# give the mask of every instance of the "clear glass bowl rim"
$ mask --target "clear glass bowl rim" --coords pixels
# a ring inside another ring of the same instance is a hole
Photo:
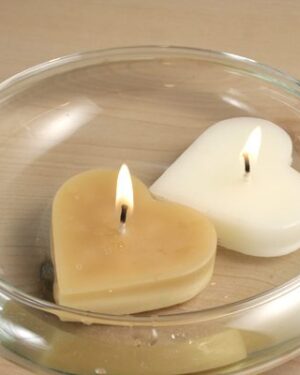
[[[63,56],[34,66],[14,75],[0,83],[0,94],[5,95],[5,91],[22,82],[27,81],[43,72],[53,70],[62,66],[66,66],[71,63],[88,61],[97,58],[105,58],[106,63],[113,57],[118,57],[119,61],[140,56],[147,59],[153,54],[152,58],[160,54],[165,57],[169,55],[187,57],[192,57],[208,61],[212,61],[224,65],[234,67],[258,78],[269,82],[294,95],[300,99],[300,81],[279,70],[246,57],[227,52],[196,48],[175,46],[146,45],[148,46],[134,46],[86,51]],[[140,317],[128,315],[111,315],[91,312],[59,305],[37,298],[25,293],[0,278],[0,294],[32,308],[55,314],[66,313],[80,321],[90,319],[100,324],[131,326],[169,326],[216,320],[222,318],[242,313],[247,310],[253,309],[277,299],[291,292],[300,287],[300,275],[285,283],[253,297],[217,307],[196,311],[178,313],[170,315],[158,315],[146,317]]]

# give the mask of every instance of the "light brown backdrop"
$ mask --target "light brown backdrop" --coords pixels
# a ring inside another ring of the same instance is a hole
[[[0,0],[0,80],[37,63],[63,55],[78,51],[119,46],[156,44],[189,46],[228,51],[247,56],[281,69],[300,78],[300,0],[144,0]],[[300,375],[300,358],[269,372],[265,375]],[[0,359],[0,375],[29,375],[30,373]]]

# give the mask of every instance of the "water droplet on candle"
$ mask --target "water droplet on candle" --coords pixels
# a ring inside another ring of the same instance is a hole
[[[151,333],[152,333],[152,337],[158,338],[158,333],[156,329],[154,328],[152,328]]]
[[[212,283],[209,285],[214,286],[216,285],[216,282],[210,282]]]
[[[102,368],[96,368],[95,370],[95,374],[99,375],[103,375],[107,374],[107,373],[106,369]]]
[[[166,83],[165,82],[164,87],[168,88],[172,88],[175,87],[175,84],[170,83]]]
[[[82,271],[82,264],[77,264],[76,267],[76,269],[80,271],[81,269]]]
[[[190,345],[194,342],[191,340],[189,340],[188,343]]]
[[[141,346],[142,342],[140,339],[134,339],[134,346],[139,347]]]
[[[158,333],[156,329],[154,328],[152,328],[151,333],[150,345],[150,346],[155,345],[158,340]]]
[[[176,335],[175,334],[171,334],[171,337],[173,340],[176,339]]]

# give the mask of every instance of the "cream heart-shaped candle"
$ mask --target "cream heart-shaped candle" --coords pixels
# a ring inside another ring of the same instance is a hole
[[[250,255],[268,257],[284,255],[296,250],[300,247],[300,174],[291,167],[292,157],[292,143],[288,134],[280,127],[266,120],[254,118],[234,118],[219,122],[207,129],[165,172],[152,186],[150,190],[155,194],[194,208],[206,214],[214,222],[220,243],[224,247]],[[255,146],[254,133],[259,135]],[[257,148],[251,151],[250,147]]]
[[[58,191],[53,202],[52,221],[53,246],[52,253],[56,277],[54,288],[55,301],[59,304],[102,313],[123,314],[134,313],[161,308],[185,301],[193,297],[207,285],[213,272],[217,238],[214,227],[208,219],[195,210],[175,203],[155,200],[141,181],[133,177],[134,209],[127,212],[127,204],[115,205],[115,196],[117,177],[117,171],[92,170],[78,175],[67,181]]]

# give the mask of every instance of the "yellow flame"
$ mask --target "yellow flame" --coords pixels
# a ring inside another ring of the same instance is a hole
[[[123,164],[120,169],[119,172],[117,181],[116,196],[116,207],[121,207],[122,205],[126,205],[131,212],[133,209],[134,204],[133,191],[132,182],[130,172],[126,164]]]
[[[257,160],[259,154],[261,143],[261,127],[257,126],[250,134],[244,146],[242,151],[242,155],[247,155],[252,162]]]

